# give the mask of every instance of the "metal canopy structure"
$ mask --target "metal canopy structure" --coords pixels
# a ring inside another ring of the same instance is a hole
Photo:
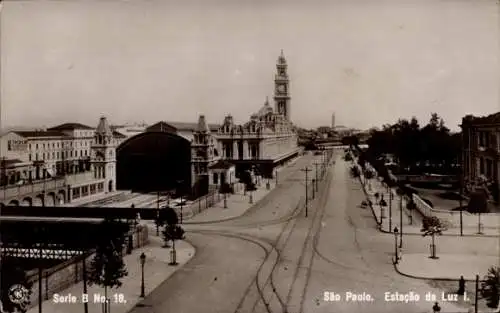
[[[81,255],[95,248],[98,243],[107,240],[122,237],[128,232],[130,228],[129,223],[122,222],[102,223],[90,222],[83,221],[61,222],[60,218],[52,220],[20,219],[6,219],[2,218],[0,230],[0,243],[2,256],[24,259],[69,259],[75,256]]]

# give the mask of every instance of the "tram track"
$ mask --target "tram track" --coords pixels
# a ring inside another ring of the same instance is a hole
[[[234,312],[237,313],[246,312],[244,306],[245,301],[252,290],[252,286],[255,284],[259,297],[257,301],[262,301],[264,304],[268,313],[274,313],[271,309],[264,293],[265,284],[263,285],[259,284],[261,274],[264,267],[270,258],[273,251],[277,252],[274,260],[274,264],[279,263],[280,253],[271,243],[268,248],[264,243],[264,241],[254,237],[246,235],[232,233],[224,231],[197,230],[191,232],[208,235],[215,235],[242,240],[258,246],[266,253],[264,259],[259,266],[256,274],[249,285],[246,289]],[[252,307],[250,312],[254,312],[254,307]],[[281,300],[280,296],[276,294],[277,298]],[[276,289],[272,288],[274,293]]]
[[[308,156],[297,161],[293,165],[285,175],[285,176],[277,186],[245,212],[241,215],[229,218],[206,221],[186,221],[182,224],[189,225],[198,225],[219,224],[233,222],[240,222],[243,220],[243,224],[237,223],[233,226],[247,227],[251,227],[261,223],[264,226],[268,226],[266,222],[252,223],[245,224],[244,219],[250,217],[254,214],[259,211],[260,208],[274,202],[278,203],[282,195],[285,194],[295,186],[288,182],[292,182],[292,183],[299,180],[293,177],[301,174],[300,169],[311,164],[311,162],[315,160],[314,156]],[[291,214],[288,213],[279,219],[285,223],[287,219],[294,218]],[[268,225],[274,225],[272,223]]]
[[[352,219],[349,215],[349,212],[346,212],[346,218],[350,227],[354,228],[354,236],[355,246],[359,253],[363,262],[366,266],[366,268],[362,268],[351,265],[346,264],[338,260],[331,257],[326,257],[319,249],[319,241],[321,237],[322,226],[314,236],[313,245],[314,252],[319,258],[328,263],[334,266],[338,266],[347,270],[352,270],[360,273],[364,273],[377,276],[383,278],[387,278],[393,280],[392,276],[386,274],[382,274],[371,269],[365,269],[370,268],[365,259],[362,255],[363,251],[357,239],[357,229]]]
[[[197,229],[189,230],[189,232],[211,235],[216,235],[243,240],[260,246],[265,251],[265,256],[251,282],[245,291],[234,313],[246,313],[261,312],[258,306],[262,303],[267,313],[288,313],[294,291],[300,293],[302,297],[298,298],[301,313],[304,302],[303,298],[306,293],[315,251],[307,248],[314,246],[316,234],[312,231],[320,225],[325,207],[324,203],[331,178],[331,171],[327,166],[319,198],[316,202],[322,205],[318,208],[314,209],[312,219],[300,220],[296,218],[304,211],[304,197],[300,198],[295,208],[284,215],[276,219],[265,221],[232,225],[231,229],[223,230]],[[300,232],[306,234],[305,238],[301,236],[295,240],[303,240],[299,252],[287,251],[293,254],[293,259],[298,261],[293,263],[295,268],[290,283],[280,288],[276,283],[278,265],[283,262],[283,255],[290,243],[291,238],[297,233],[297,226],[302,222],[306,222],[301,226],[307,226]],[[275,225],[284,224],[276,239],[272,240],[253,235],[237,233],[237,230],[243,231],[247,228],[252,228]],[[256,211],[264,205],[278,201],[279,192],[269,193],[265,203],[254,207],[251,213]],[[301,270],[305,270],[305,282],[303,286],[296,285]],[[193,227],[197,224],[215,224],[212,226],[223,226],[217,222],[211,221],[207,223],[190,223]],[[290,189],[290,185],[281,185],[277,191],[285,192]],[[293,175],[297,175],[297,171],[293,171],[287,175],[286,181],[293,179]],[[244,216],[240,216],[230,220],[240,220]],[[306,260],[306,254],[310,252],[310,257]],[[256,290],[257,295],[251,293]],[[229,220],[223,220],[219,222],[226,222]],[[281,294],[286,293],[286,297]]]

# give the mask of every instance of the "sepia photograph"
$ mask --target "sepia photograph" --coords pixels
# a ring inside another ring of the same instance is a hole
[[[0,2],[0,313],[466,313],[500,313],[500,0],[5,0]]]

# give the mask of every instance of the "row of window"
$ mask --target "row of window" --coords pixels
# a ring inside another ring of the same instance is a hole
[[[479,147],[490,147],[495,149],[499,148],[497,146],[497,138],[496,134],[490,132],[480,131],[478,133],[478,141]]]
[[[492,178],[494,175],[493,171],[494,167],[493,164],[493,160],[489,159],[486,159],[486,160],[482,157],[480,157],[479,160],[479,174],[482,175],[486,176],[488,178]]]
[[[40,148],[45,149],[67,148],[71,148],[76,147],[74,148],[81,147],[90,147],[92,142],[92,140],[88,141],[80,142],[82,141],[73,142],[75,141],[65,142],[60,142],[62,141],[57,142],[38,144],[40,143],[33,144],[29,143],[29,148],[31,151],[34,145],[35,149],[35,150],[39,150]]]
[[[81,150],[77,151],[69,150],[71,151],[58,152],[60,151],[49,153],[51,152],[43,153],[36,153],[34,154],[35,158],[34,159],[35,161],[42,160],[55,160],[63,158],[84,157],[90,156],[90,153],[86,150]],[[29,161],[33,161],[33,154],[29,154]]]
[[[92,184],[78,187],[72,188],[72,199],[77,199],[81,197],[85,197],[89,195],[91,195],[105,191],[104,190],[104,183],[98,183],[96,184]]]

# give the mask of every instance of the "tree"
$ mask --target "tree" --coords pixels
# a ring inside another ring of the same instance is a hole
[[[30,303],[30,298],[32,291],[32,283],[29,281],[25,271],[18,265],[18,261],[11,258],[2,257],[1,272],[1,279],[0,300],[2,304],[4,312],[26,312]],[[10,292],[15,291],[10,288],[16,285],[20,285],[26,289],[20,288],[16,291],[20,292],[25,291],[25,294],[18,294],[20,300],[12,302],[11,299]]]
[[[489,268],[488,273],[484,278],[482,284],[481,282],[481,287],[480,291],[482,296],[487,300],[487,306],[491,308],[498,308],[500,300],[500,267],[496,266],[498,267],[493,267]]]
[[[105,294],[105,298],[108,299],[107,294],[108,288],[117,288],[122,285],[121,278],[127,276],[128,272],[123,261],[122,250],[123,252],[125,230],[128,230],[125,224],[115,220],[107,219],[100,225],[99,230],[101,240],[97,244],[94,257],[91,262],[90,268],[88,274],[88,281],[89,285],[95,284],[104,288]]]
[[[128,275],[121,253],[117,250],[121,250],[121,247],[116,247],[111,240],[108,245],[100,246],[96,249],[95,255],[91,263],[88,280],[90,286],[91,285],[95,284],[104,288],[105,294],[105,298],[108,299],[107,292],[108,288],[117,288],[122,285],[121,278],[122,278]]]
[[[356,166],[352,166],[350,169],[350,174],[352,178],[359,178],[360,176],[360,171],[358,167]]]
[[[352,157],[350,153],[348,152],[349,153],[345,153],[344,158],[344,160],[348,162],[352,161]]]
[[[372,180],[375,176],[375,175],[371,169],[365,169],[364,172],[365,182],[368,182],[368,186],[371,191],[371,178]]]
[[[176,254],[175,240],[180,240],[185,238],[185,233],[183,229],[179,225],[173,224],[175,225],[166,225],[165,228],[162,233],[165,242],[168,243],[168,241],[172,241],[172,250],[175,256]]]
[[[435,235],[442,235],[442,231],[445,231],[447,228],[442,221],[438,218],[434,216],[425,216],[422,222],[423,222],[421,230],[423,232],[423,236],[431,236],[432,240],[431,246],[432,252],[431,258],[436,258],[435,251]]]

